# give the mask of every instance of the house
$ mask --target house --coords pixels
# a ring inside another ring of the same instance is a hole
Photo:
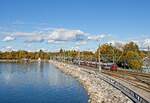
[[[143,59],[143,66],[146,70],[146,67],[148,69],[149,68],[150,70],[150,57],[146,57],[144,58]]]

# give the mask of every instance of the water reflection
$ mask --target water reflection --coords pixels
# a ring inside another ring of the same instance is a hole
[[[21,63],[23,64],[17,63],[0,63],[0,103],[8,103],[6,102],[14,103],[18,102],[25,103],[34,103],[32,102],[41,103],[48,103],[46,102],[53,103],[87,103],[88,97],[86,92],[76,80],[69,76],[65,75],[53,66],[49,64],[44,62],[39,62],[41,63]]]

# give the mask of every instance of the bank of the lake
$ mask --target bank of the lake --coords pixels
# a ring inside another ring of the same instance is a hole
[[[60,70],[66,74],[70,75],[77,79],[84,87],[87,91],[89,96],[89,98],[88,102],[93,103],[134,103],[131,100],[120,91],[113,87],[109,84],[102,80],[98,78],[96,73],[92,73],[90,74],[87,72],[83,70],[84,69],[80,67],[80,68],[76,66],[64,63],[55,61],[50,61],[50,63],[54,65],[60,69]]]

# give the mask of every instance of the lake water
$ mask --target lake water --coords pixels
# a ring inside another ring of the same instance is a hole
[[[11,63],[0,63],[0,103],[88,103],[88,97],[87,93],[80,83],[70,76],[68,76],[61,72],[52,65],[48,63],[31,63],[27,64]]]

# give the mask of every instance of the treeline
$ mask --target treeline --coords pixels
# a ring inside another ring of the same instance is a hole
[[[105,63],[109,63],[111,62],[116,64],[121,67],[128,68],[137,69],[141,69],[143,65],[143,58],[148,57],[150,57],[149,53],[147,52],[149,51],[141,51],[136,43],[132,42],[128,43],[123,46],[121,45],[117,47],[115,47],[110,44],[104,44],[99,47],[96,51],[95,53],[88,51],[84,51],[80,52],[76,51],[66,51],[61,49],[59,53],[61,54],[57,55],[59,54],[55,55],[53,55],[55,59],[58,55],[58,57],[66,57],[70,58],[71,57],[82,60],[93,61],[97,61],[98,63],[99,56],[100,54],[100,58],[101,62]],[[100,49],[100,53],[99,55],[99,51]]]
[[[122,47],[115,47],[109,44],[104,44],[99,47],[96,52],[86,51],[79,51],[81,52],[74,50],[66,50],[60,49],[60,51],[58,52],[45,52],[41,50],[37,52],[30,52],[21,50],[17,51],[5,52],[0,52],[0,59],[10,59],[8,60],[17,59],[25,59],[23,58],[30,59],[37,59],[39,58],[48,60],[49,59],[62,59],[72,61],[75,59],[77,59],[89,61],[98,61],[98,60],[99,54],[100,56],[102,62],[113,62],[122,67],[130,68],[139,69],[142,67],[143,63],[143,59],[144,57],[148,57],[149,53],[145,51],[140,51],[138,45],[133,42],[129,42],[131,43],[128,43]],[[100,55],[99,53],[99,49],[100,51]]]
[[[113,62],[122,67],[137,69],[141,69],[143,65],[143,59],[144,57],[148,57],[148,53],[146,52],[140,51],[138,45],[133,42],[131,42],[126,44],[122,47],[117,47],[117,48],[112,46],[108,44],[105,44],[100,47],[101,55],[102,53],[101,57],[103,61],[108,62]]]
[[[30,52],[22,50],[18,50],[20,51],[15,51],[7,52],[9,51],[5,52],[0,52],[0,59],[4,59],[8,60],[6,59],[12,60],[13,59],[17,59],[17,60],[26,58],[27,59],[39,59],[37,58],[45,59],[49,59],[49,53],[45,52],[44,53],[41,49],[39,52]]]

